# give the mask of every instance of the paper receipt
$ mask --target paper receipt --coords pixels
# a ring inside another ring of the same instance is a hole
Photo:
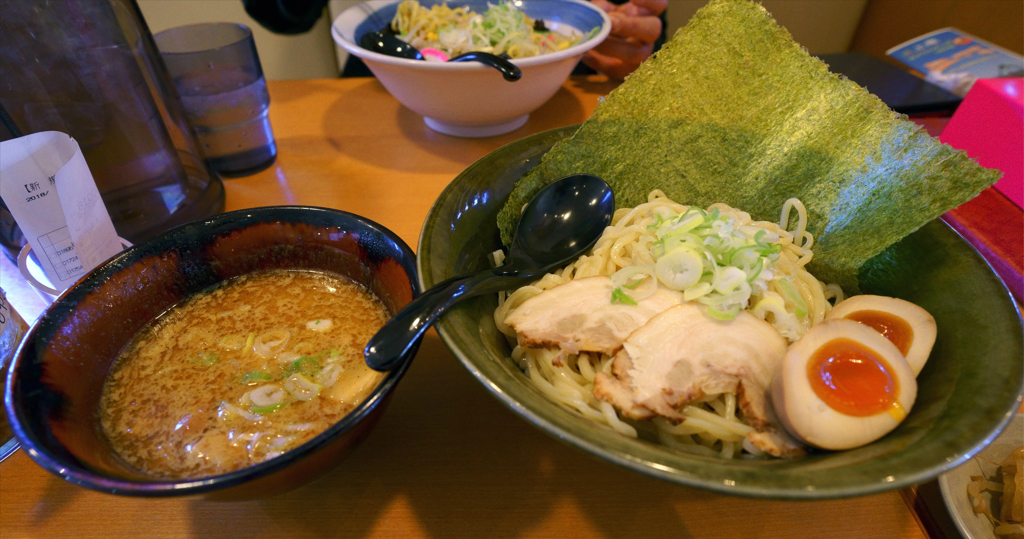
[[[0,195],[33,250],[35,257],[56,289],[62,291],[102,262],[121,251],[122,246],[77,142],[67,134],[52,131],[33,134],[0,143]]]

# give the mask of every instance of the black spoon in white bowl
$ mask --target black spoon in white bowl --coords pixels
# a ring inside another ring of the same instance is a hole
[[[527,284],[551,270],[564,265],[587,251],[594,245],[610,222],[614,211],[614,197],[610,187],[600,178],[586,174],[577,174],[556,181],[541,189],[526,206],[519,221],[511,247],[503,265],[473,274],[452,278],[430,288],[391,318],[370,340],[363,353],[367,365],[378,371],[387,371],[397,367],[399,362],[429,327],[452,305],[466,298],[512,289]]]
[[[423,54],[412,45],[387,32],[377,31],[364,33],[360,40],[360,46],[365,49],[387,55],[403,58],[419,60],[425,60]],[[490,53],[478,51],[472,51],[450,58],[448,62],[476,61],[494,68],[500,72],[505,80],[512,82],[520,79],[522,75],[520,68],[512,63],[506,58]]]

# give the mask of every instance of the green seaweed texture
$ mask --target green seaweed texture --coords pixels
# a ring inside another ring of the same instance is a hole
[[[778,221],[784,201],[798,197],[808,209],[808,229],[814,236],[815,257],[809,268],[819,279],[840,284],[847,292],[858,293],[857,269],[888,247],[936,217],[970,199],[1000,178],[1000,172],[980,167],[964,153],[941,143],[852,81],[829,72],[826,65],[806,52],[759,4],[746,0],[711,0],[657,53],[600,103],[593,115],[569,138],[556,144],[537,167],[519,180],[498,218],[503,243],[509,244],[522,207],[543,185],[573,173],[590,173],[604,178],[613,188],[618,208],[643,204],[651,190],[660,189],[677,202],[704,207],[719,201],[749,212],[756,220]]]

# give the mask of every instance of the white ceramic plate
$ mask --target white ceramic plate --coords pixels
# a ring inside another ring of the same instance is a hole
[[[967,539],[998,539],[993,531],[994,527],[986,515],[973,513],[971,500],[967,493],[967,488],[972,476],[982,475],[987,478],[993,478],[998,469],[998,465],[1010,452],[1024,443],[1024,414],[1018,413],[1004,431],[997,438],[974,457],[962,465],[940,476],[938,480],[944,502],[953,520],[963,537]],[[994,507],[992,513],[998,515],[998,507]]]

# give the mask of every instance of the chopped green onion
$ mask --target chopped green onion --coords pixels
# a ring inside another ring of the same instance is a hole
[[[314,374],[320,370],[320,365],[316,360],[308,356],[302,356],[289,365],[286,370],[285,377],[295,373]]]
[[[757,252],[754,246],[748,246],[736,250],[731,253],[729,257],[729,264],[738,267],[749,267],[760,260],[760,256]]]
[[[761,273],[764,267],[764,258],[758,258],[755,266],[751,270],[748,274],[747,283],[753,283]]]
[[[735,291],[739,288],[740,284],[746,282],[747,274],[742,270],[733,266],[726,266],[717,274],[713,283],[714,290],[723,295],[731,293]]]
[[[632,280],[632,282],[628,282],[622,286],[631,290],[636,288],[641,284],[643,283],[644,279],[634,279],[636,280]]]
[[[611,296],[611,303],[621,303],[631,305],[637,305],[637,302],[619,287],[614,289]]]
[[[698,282],[703,272],[703,263],[699,254],[693,251],[691,247],[684,245],[659,258],[655,265],[655,272],[658,280],[670,289],[682,291],[692,286]]]
[[[284,383],[285,389],[295,397],[303,401],[311,399],[318,395],[322,386],[307,379],[301,374],[292,374]]]
[[[648,229],[656,229],[660,227],[664,222],[664,220],[661,214],[655,213],[655,221],[647,226]]]
[[[284,407],[288,403],[283,402],[279,403],[265,406],[252,406],[248,409],[252,412],[260,415],[264,415],[272,413],[277,411]]]
[[[691,301],[706,295],[713,290],[710,282],[700,282],[684,291],[684,300]]]
[[[735,304],[724,310],[720,310],[714,306],[709,306],[707,310],[708,314],[715,318],[723,320],[731,320],[736,317],[740,309],[740,304]]]
[[[272,380],[273,378],[270,374],[260,371],[250,371],[244,375],[241,382],[246,384],[255,382]]]
[[[795,287],[792,283],[789,278],[783,278],[778,281],[778,284],[784,298],[795,304],[794,314],[798,317],[805,317],[808,313],[808,308],[807,304],[797,291]]]
[[[734,319],[750,300],[752,291],[763,290],[783,249],[777,234],[769,230],[757,230],[745,225],[738,225],[734,216],[717,208],[707,211],[692,206],[678,215],[668,217],[655,212],[646,228],[655,232],[649,248],[654,261],[655,281],[669,288],[682,291],[684,300],[706,303],[710,315],[725,320]],[[612,303],[636,304],[638,296],[631,289],[643,290],[646,279],[638,280],[632,276],[642,272],[640,266],[628,266],[618,270],[613,276]],[[787,306],[796,305],[796,313],[787,313],[787,317],[807,316],[807,304],[798,294],[792,283],[786,282],[781,290],[790,290],[781,294]]]

